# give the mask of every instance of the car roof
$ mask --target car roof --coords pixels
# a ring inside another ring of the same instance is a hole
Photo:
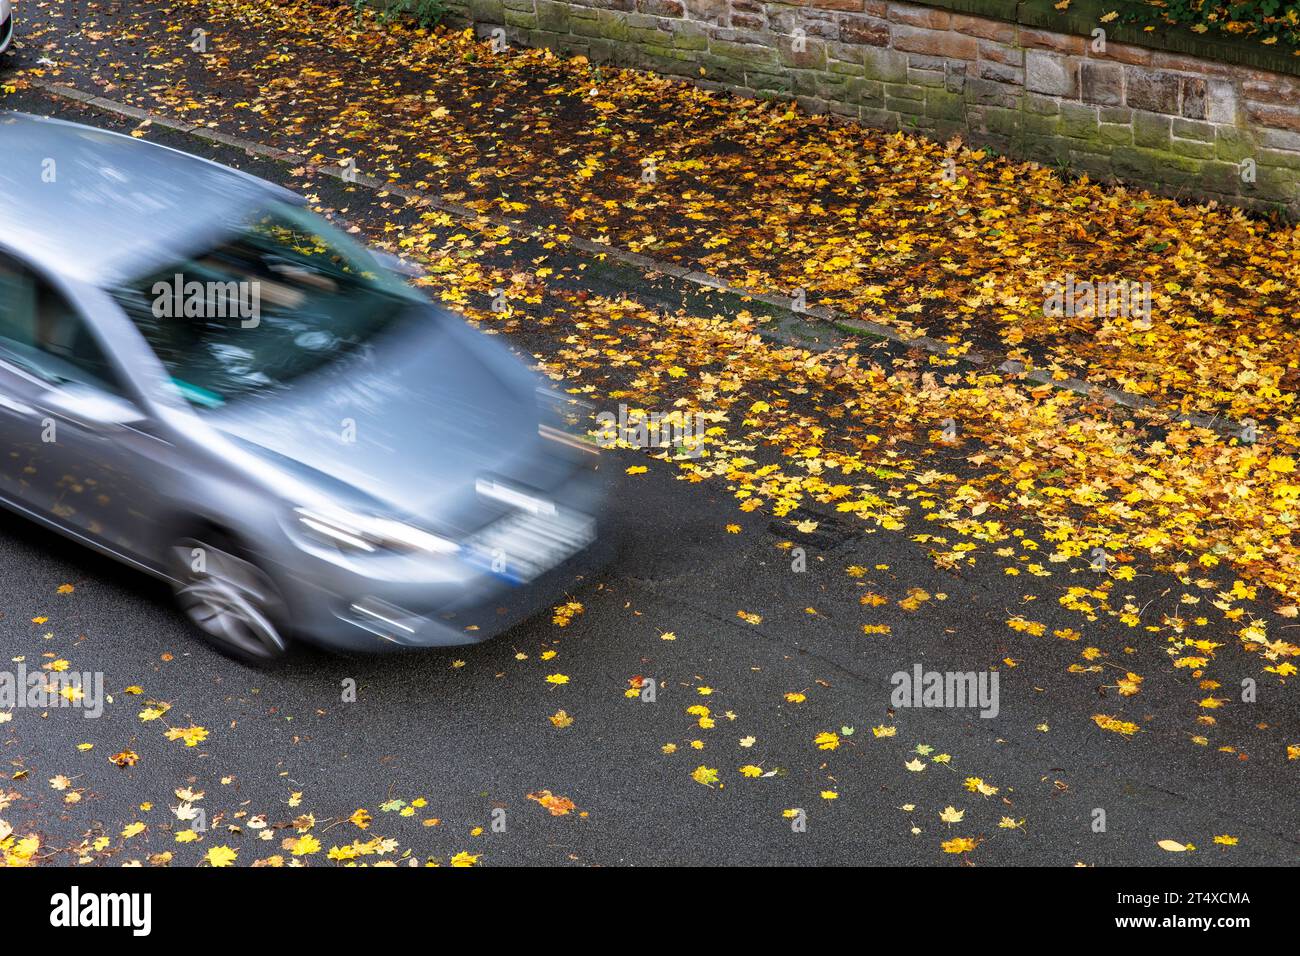
[[[0,241],[52,273],[106,287],[136,277],[242,225],[253,210],[273,199],[301,204],[302,199],[282,187],[208,160],[139,139],[57,119],[0,111]]]

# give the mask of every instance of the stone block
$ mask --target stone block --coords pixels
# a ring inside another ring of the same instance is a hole
[[[978,40],[952,31],[934,30],[900,24],[894,24],[891,33],[893,47],[898,50],[961,60],[975,60],[978,53]]]
[[[1061,121],[1060,132],[1066,136],[1085,139],[1093,139],[1097,137],[1098,123],[1098,107],[1068,102],[1062,102],[1060,116]]]
[[[1179,110],[1179,95],[1181,84],[1181,76],[1163,71],[1134,68],[1128,73],[1126,99],[1127,105],[1136,109],[1168,114],[1176,114]]]
[[[1081,99],[1085,102],[1106,106],[1117,106],[1123,102],[1124,70],[1120,65],[1099,62],[1095,60],[1085,60],[1080,64],[1079,81]]]
[[[839,34],[838,38],[843,44],[863,45],[875,47],[888,47],[890,40],[890,27],[888,23],[877,18],[863,15],[864,16],[843,16],[838,18]]]
[[[1053,53],[1036,50],[1028,50],[1025,57],[1025,88],[1032,92],[1058,96],[1071,97],[1075,95],[1075,62]]]
[[[1084,53],[1087,43],[1083,37],[1021,27],[1018,31],[1017,37],[1019,45],[1023,47],[1051,51],[1059,54],[1080,55]]]
[[[863,50],[864,60],[864,73],[866,77],[887,82],[899,82],[905,80],[907,76],[908,63],[906,55],[893,50],[867,48]]]
[[[1230,126],[1221,126],[1216,128],[1215,149],[1215,155],[1219,159],[1235,163],[1253,155],[1256,150],[1253,140],[1246,132]]]
[[[1133,144],[1133,127],[1129,124],[1098,123],[1098,138],[1100,142],[1115,146],[1128,146]]]
[[[948,11],[929,7],[897,3],[891,3],[888,8],[887,16],[889,20],[902,24],[937,30],[948,30],[951,22],[951,15]],[[815,0],[819,5],[823,0]]]
[[[1171,141],[1172,151],[1179,155],[1201,159],[1212,159],[1215,155],[1215,148],[1213,143],[1197,140],[1174,137]]]
[[[1171,117],[1148,112],[1135,112],[1133,117],[1134,137],[1134,142],[1136,146],[1154,149],[1169,149],[1171,137]]]
[[[1213,124],[1188,120],[1175,117],[1172,121],[1172,135],[1179,138],[1196,140],[1213,143],[1215,137],[1215,128]]]

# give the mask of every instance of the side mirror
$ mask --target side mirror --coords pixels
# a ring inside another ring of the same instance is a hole
[[[43,403],[51,410],[64,415],[80,424],[92,427],[128,426],[144,420],[144,415],[133,403],[128,400],[80,383],[69,383],[46,393],[43,397]]]

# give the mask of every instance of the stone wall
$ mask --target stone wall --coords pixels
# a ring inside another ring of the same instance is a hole
[[[1038,4],[978,0],[932,0],[924,5],[877,0],[805,0],[791,4],[753,0],[453,0],[454,7],[484,35],[503,25],[512,42],[665,73],[754,97],[794,98],[809,111],[830,111],[877,128],[915,130],[943,139],[955,133],[1006,152],[1106,179],[1115,178],[1163,191],[1300,215],[1300,74],[1300,60],[1261,47],[1258,57],[1241,43],[1216,43],[1190,35],[1187,44],[1171,43],[1167,31],[1151,34],[1117,24],[1105,28],[1113,36],[1138,39],[1142,44],[1093,36],[1098,20],[1055,14]],[[1179,48],[1214,51],[1216,58],[1188,55]]]

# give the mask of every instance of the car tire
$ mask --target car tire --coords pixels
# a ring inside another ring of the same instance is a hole
[[[206,530],[176,540],[169,550],[170,566],[174,594],[179,608],[203,638],[221,653],[250,664],[265,665],[284,656],[289,648],[284,625],[285,607],[273,580],[253,559],[252,555],[229,535],[216,530]]]

